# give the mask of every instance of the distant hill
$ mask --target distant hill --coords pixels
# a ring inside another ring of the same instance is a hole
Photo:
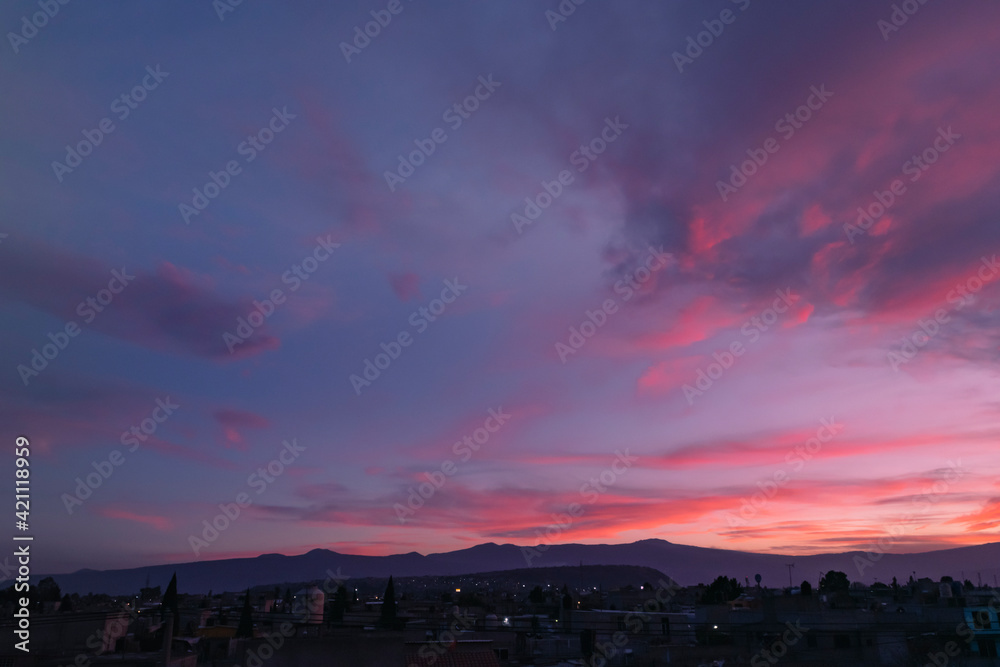
[[[529,589],[535,585],[543,586],[550,584],[559,587],[565,585],[572,589],[599,587],[609,590],[630,585],[637,588],[648,582],[656,587],[660,580],[666,579],[666,574],[650,567],[622,565],[576,565],[567,566],[527,568],[474,573],[474,579],[493,581],[499,585],[518,583]],[[436,581],[452,581],[458,586],[466,575],[449,575],[445,577],[435,577]],[[412,580],[418,584],[426,582],[429,578],[425,577]]]
[[[612,590],[631,586],[637,589],[647,582],[655,587],[668,579],[665,574],[653,568],[624,565],[574,565],[567,566],[527,568],[451,575],[417,576],[398,576],[394,577],[397,594],[413,591],[465,589],[486,581],[497,589],[517,589],[525,595],[535,586],[554,586],[559,590],[564,584],[573,590],[601,587],[605,590]],[[386,585],[386,577],[353,577],[345,581],[348,588],[355,588],[363,594],[382,594]],[[276,584],[281,591],[287,588],[295,591],[316,581],[297,580]],[[251,590],[255,593],[268,593],[275,584],[265,584]]]
[[[765,586],[788,585],[788,563],[795,563],[791,578],[796,585],[805,579],[816,585],[820,573],[835,570],[845,571],[851,581],[890,582],[893,576],[904,583],[914,571],[916,576],[937,579],[946,574],[958,579],[964,569],[965,576],[977,584],[977,573],[982,573],[983,583],[992,584],[1000,562],[1000,543],[911,554],[886,553],[875,561],[860,551],[806,556],[763,554],[680,545],[656,539],[617,545],[554,544],[528,561],[521,546],[489,543],[457,551],[424,555],[415,552],[381,557],[342,554],[321,548],[296,556],[269,554],[258,557],[161,565],[121,570],[82,570],[69,574],[53,575],[63,592],[123,594],[138,592],[148,578],[152,585],[165,585],[176,571],[180,593],[198,593],[242,590],[250,586],[322,579],[335,572],[348,577],[429,576],[455,575],[536,567],[551,567],[571,565],[633,565],[657,569],[684,585],[710,582],[721,573],[743,581],[759,573]]]

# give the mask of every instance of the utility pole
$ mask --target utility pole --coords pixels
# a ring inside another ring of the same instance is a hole
[[[792,570],[795,566],[794,563],[787,563],[786,566],[788,568],[789,576],[789,588],[793,587],[792,578]]]

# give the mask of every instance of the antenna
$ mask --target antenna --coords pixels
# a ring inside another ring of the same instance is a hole
[[[793,586],[792,581],[792,570],[796,564],[792,563],[787,563],[785,564],[788,569],[789,575],[789,585],[790,589]]]

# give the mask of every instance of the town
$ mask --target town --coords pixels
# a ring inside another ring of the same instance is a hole
[[[947,665],[996,665],[1000,638],[1000,589],[947,576],[868,585],[850,581],[844,572],[829,571],[816,583],[774,588],[724,575],[707,584],[682,586],[652,567],[585,565],[537,568],[455,576],[351,579],[347,574],[329,572],[325,580],[255,586],[245,591],[178,594],[177,579],[146,586],[128,596],[63,594],[51,576],[31,587],[33,651],[14,664],[38,666],[74,665],[262,667],[316,665],[430,667],[492,666],[618,666],[767,664],[800,665]],[[0,594],[5,619],[12,618],[15,596],[13,586]]]

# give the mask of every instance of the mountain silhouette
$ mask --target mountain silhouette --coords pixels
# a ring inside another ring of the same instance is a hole
[[[791,580],[796,586],[805,579],[816,585],[820,574],[832,570],[844,571],[851,581],[888,583],[895,576],[901,584],[913,574],[938,580],[946,574],[960,580],[962,572],[976,584],[979,576],[989,585],[1000,571],[1000,542],[920,553],[898,554],[870,554],[860,551],[802,556],[745,552],[681,545],[656,538],[625,544],[606,545],[560,544],[540,548],[488,543],[461,550],[423,555],[416,552],[385,556],[350,555],[319,548],[300,555],[265,554],[256,557],[157,565],[122,570],[80,570],[73,573],[52,575],[65,593],[91,593],[124,594],[137,592],[149,577],[152,581],[166,581],[176,572],[180,593],[239,591],[248,587],[292,581],[324,580],[332,575],[355,578],[458,575],[536,567],[553,567],[571,565],[629,565],[656,568],[683,585],[709,583],[718,575],[734,576],[742,583],[760,573],[763,586],[778,587],[789,585],[788,563],[794,563]]]

